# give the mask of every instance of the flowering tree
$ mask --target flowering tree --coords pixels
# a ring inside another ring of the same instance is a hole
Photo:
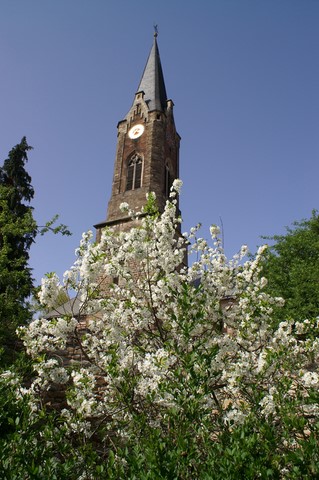
[[[125,233],[106,227],[99,244],[93,242],[91,233],[83,235],[74,266],[65,273],[62,284],[54,274],[43,280],[39,299],[45,309],[54,307],[61,292],[75,291],[80,303],[80,314],[48,319],[39,318],[21,331],[27,350],[33,359],[36,376],[28,391],[33,406],[38,408],[51,388],[65,388],[67,405],[60,413],[60,420],[71,437],[94,443],[107,463],[108,478],[182,478],[208,478],[213,467],[216,478],[234,478],[240,474],[247,478],[269,478],[300,478],[300,474],[318,473],[314,453],[317,447],[318,419],[318,384],[317,362],[319,346],[317,321],[282,322],[277,330],[271,328],[273,308],[282,302],[263,292],[267,281],[260,275],[264,248],[260,248],[254,260],[243,261],[248,249],[243,247],[238,255],[228,261],[223,252],[217,227],[211,227],[212,246],[198,235],[198,226],[182,236],[177,234],[181,220],[176,216],[180,182],[176,180],[164,212],[160,216],[154,207],[155,197],[150,194],[145,211],[133,215],[135,227]],[[65,361],[65,351],[70,343],[77,348],[81,358],[75,361]],[[197,255],[197,260],[188,268],[183,263],[186,248]]]

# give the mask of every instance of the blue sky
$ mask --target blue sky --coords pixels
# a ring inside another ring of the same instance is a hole
[[[31,252],[31,263],[37,283],[48,270],[61,274],[72,264],[81,233],[104,219],[111,189],[116,143],[116,125],[124,118],[132,103],[153,39],[153,23],[159,24],[158,41],[168,96],[174,100],[176,127],[181,136],[180,171],[184,185],[181,201],[184,231],[200,221],[203,225],[202,235],[208,237],[209,224],[223,222],[226,254],[233,255],[245,243],[253,252],[262,241],[259,236],[283,233],[285,226],[296,220],[309,217],[312,209],[318,208],[319,148],[319,2],[315,0],[176,0],[167,1],[135,0],[0,0],[0,157],[2,162],[11,148],[25,135],[34,149],[29,156],[28,168],[36,194],[33,204],[37,221],[41,226],[57,212],[73,233],[72,238],[60,238],[48,235],[38,239]]]

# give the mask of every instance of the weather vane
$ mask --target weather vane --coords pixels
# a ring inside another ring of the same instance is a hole
[[[158,35],[158,25],[156,24],[153,25],[154,29],[154,36],[157,37]]]

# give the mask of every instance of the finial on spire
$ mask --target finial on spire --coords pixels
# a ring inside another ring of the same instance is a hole
[[[153,25],[154,29],[154,37],[156,38],[158,35],[158,25],[156,24]]]

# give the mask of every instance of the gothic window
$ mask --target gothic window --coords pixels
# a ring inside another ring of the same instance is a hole
[[[142,167],[142,158],[136,154],[134,154],[130,159],[128,163],[127,176],[126,190],[134,190],[141,187]]]

